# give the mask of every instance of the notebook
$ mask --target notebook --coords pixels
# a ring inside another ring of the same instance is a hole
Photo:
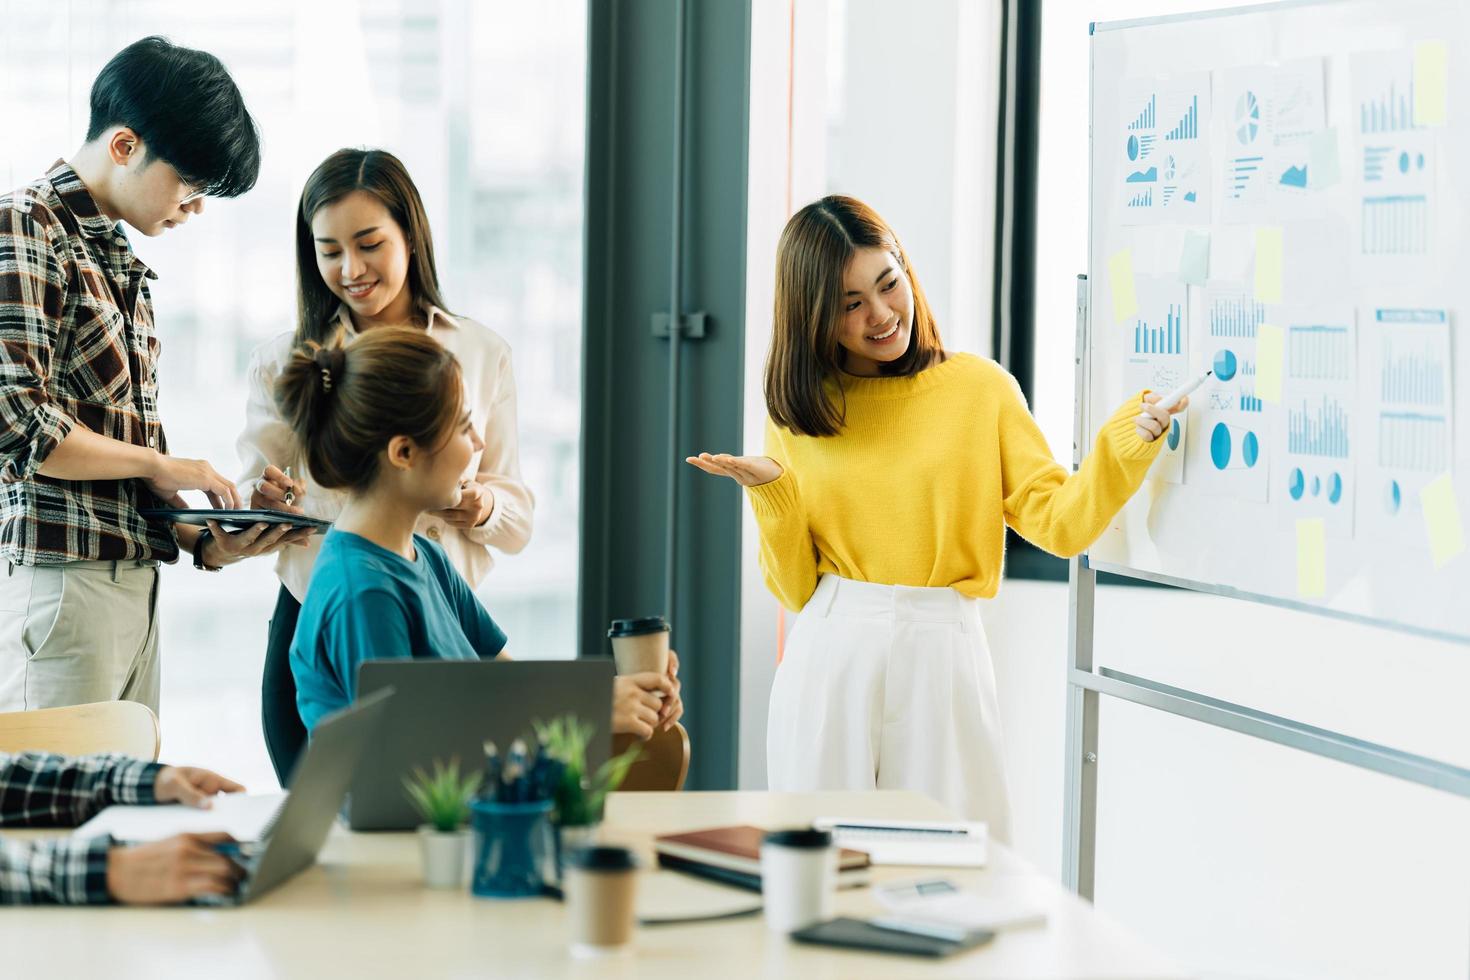
[[[760,847],[766,831],[752,825],[737,825],[687,833],[661,836],[655,839],[655,849],[662,866],[756,891],[760,890]],[[857,887],[869,882],[869,856],[862,852],[844,848],[839,852],[838,883],[839,888]]]
[[[227,832],[238,842],[257,842],[262,839],[286,800],[286,793],[255,794],[225,794],[213,797],[210,810],[176,804],[158,806],[124,805],[109,806],[74,831],[74,836],[87,838],[111,835],[116,840],[136,843],[157,841],[183,833]]]
[[[900,821],[830,817],[814,820],[813,828],[830,831],[840,846],[858,849],[868,853],[873,865],[980,867],[986,865],[988,833],[985,822],[933,821]]]

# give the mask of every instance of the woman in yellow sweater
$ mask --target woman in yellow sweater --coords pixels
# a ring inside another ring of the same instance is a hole
[[[760,530],[760,559],[767,584],[786,607],[800,611],[772,688],[768,734],[768,779],[772,790],[917,789],[972,819],[986,820],[997,839],[1009,838],[1009,815],[993,667],[976,605],[998,589],[1006,524],[1048,552],[1071,556],[1089,545],[1139,486],[1170,423],[1155,394],[1133,395],[1100,430],[1095,450],[1072,475],[1055,461],[1014,379],[991,359],[943,351],[938,330],[908,258],[884,220],[858,200],[832,195],[804,208],[787,223],[778,248],[773,337],[764,380],[769,412],[765,457],[701,453],[687,461],[709,473],[733,478],[747,489]]]

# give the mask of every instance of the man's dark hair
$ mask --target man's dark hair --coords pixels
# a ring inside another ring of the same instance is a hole
[[[237,197],[254,187],[260,166],[260,142],[258,130],[233,79],[218,58],[206,52],[178,46],[159,36],[149,36],[129,45],[112,58],[98,75],[91,90],[88,141],[95,139],[112,125],[128,126],[141,138],[151,156],[169,163],[186,183],[215,197]]]

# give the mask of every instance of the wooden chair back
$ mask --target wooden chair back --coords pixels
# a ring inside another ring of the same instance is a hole
[[[156,761],[160,745],[159,721],[150,708],[140,703],[128,701],[109,701],[56,708],[0,713],[0,752],[44,751],[74,756],[108,752],[119,753],[147,761]]]
[[[667,731],[658,731],[647,741],[642,744],[642,751],[630,769],[619,791],[681,791],[687,776],[690,756],[690,743],[687,731],[681,724],[676,723]],[[614,735],[613,752],[615,756],[627,750],[635,741],[635,735]]]

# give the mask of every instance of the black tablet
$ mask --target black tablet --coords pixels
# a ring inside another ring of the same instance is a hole
[[[316,533],[324,533],[333,522],[284,512],[262,509],[242,509],[228,510],[210,509],[140,508],[139,513],[146,519],[205,526],[211,520],[217,522],[228,531],[238,531],[247,529],[259,523],[288,525],[313,528]]]
[[[984,944],[993,938],[993,932],[982,930],[958,930],[954,935],[949,928],[937,930],[935,934],[925,934],[882,927],[870,921],[841,917],[792,932],[791,938],[802,943],[826,945],[889,953],[929,957],[943,957]]]

